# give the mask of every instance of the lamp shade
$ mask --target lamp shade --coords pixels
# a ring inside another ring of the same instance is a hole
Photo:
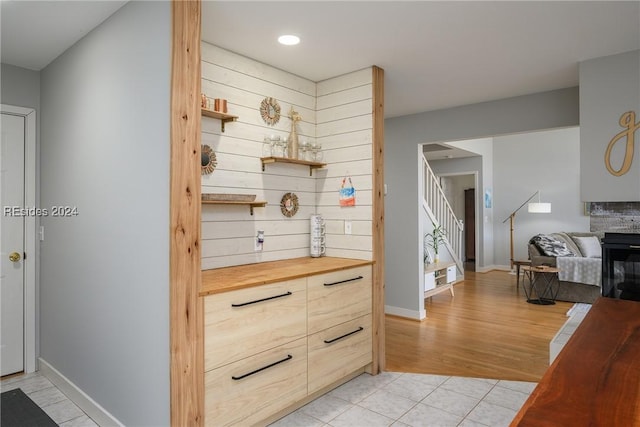
[[[535,202],[533,203],[529,203],[528,206],[528,212],[533,213],[550,213],[551,211],[551,203],[547,203]]]

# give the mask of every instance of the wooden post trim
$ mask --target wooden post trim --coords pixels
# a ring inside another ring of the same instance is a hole
[[[372,80],[373,86],[373,168],[374,172],[373,179],[373,227],[372,231],[373,241],[373,258],[375,262],[373,266],[373,317],[374,321],[373,330],[373,373],[378,373],[384,370],[385,366],[385,309],[384,296],[385,292],[384,273],[385,260],[384,255],[384,70],[375,66],[372,68],[373,76]]]
[[[201,141],[200,91],[201,83],[200,43],[201,23],[201,1],[172,1],[172,55],[170,123],[171,128],[170,181],[170,373],[171,426],[203,426],[204,398],[203,307],[198,295],[201,279],[200,227],[201,223],[200,151]]]

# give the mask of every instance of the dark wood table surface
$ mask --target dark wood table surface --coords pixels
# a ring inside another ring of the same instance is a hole
[[[540,382],[511,423],[511,427],[580,426],[627,427],[640,425],[640,302],[603,298],[599,298],[553,363],[547,370]]]

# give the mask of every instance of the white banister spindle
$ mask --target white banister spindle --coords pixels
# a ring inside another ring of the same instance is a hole
[[[437,178],[431,169],[427,161],[423,158],[423,177],[424,201],[428,213],[432,222],[436,225],[442,225],[446,232],[445,244],[448,248],[461,271],[464,271],[463,266],[462,242],[463,236],[463,225],[456,217],[439,183]]]

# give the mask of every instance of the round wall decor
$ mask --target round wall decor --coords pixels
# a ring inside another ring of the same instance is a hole
[[[279,121],[281,108],[277,100],[271,97],[267,97],[261,102],[260,111],[263,120],[269,125],[273,126]]]
[[[217,165],[217,161],[215,152],[211,148],[210,146],[206,145],[201,145],[201,175],[207,175],[212,173]]]
[[[289,192],[284,195],[281,200],[281,204],[280,205],[282,214],[286,217],[292,217],[298,212],[299,206],[298,197],[293,193]]]

